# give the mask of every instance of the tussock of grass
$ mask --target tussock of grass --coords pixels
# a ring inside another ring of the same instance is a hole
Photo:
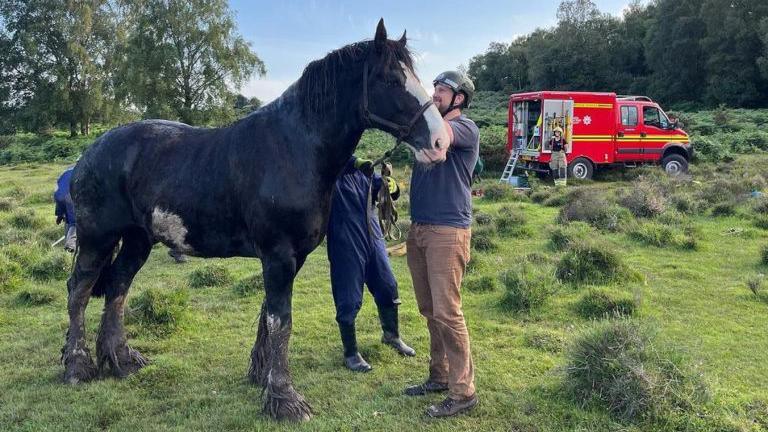
[[[471,236],[471,248],[479,252],[489,252],[494,251],[498,249],[498,244],[494,240],[493,233],[489,230],[478,230],[473,232]]]
[[[21,285],[22,279],[22,270],[21,266],[4,255],[0,253],[0,292],[8,292],[13,291]]]
[[[29,274],[35,279],[44,281],[51,280],[59,280],[64,279],[69,276],[72,256],[63,251],[53,251],[43,256],[29,268]]]
[[[473,292],[485,292],[496,291],[498,283],[496,278],[491,276],[486,275],[484,276],[468,278],[464,282],[464,286],[468,291]]]
[[[246,278],[240,280],[234,283],[232,287],[234,293],[241,297],[245,297],[253,295],[260,291],[264,291],[264,281],[262,273],[258,273]]]
[[[561,258],[557,265],[556,275],[561,281],[576,284],[604,284],[612,282],[619,282],[629,280],[638,280],[639,277],[630,270],[617,252],[605,244],[592,241],[573,243]]]
[[[576,305],[576,311],[583,317],[587,319],[597,319],[632,315],[636,309],[636,303],[633,298],[625,296],[619,296],[604,290],[591,290],[583,295]]]
[[[628,210],[610,203],[603,194],[593,190],[581,189],[573,192],[568,196],[568,200],[561,209],[558,218],[559,222],[564,223],[575,221],[580,221],[585,222],[598,229],[610,231],[617,231],[632,218]]]
[[[39,306],[52,303],[56,300],[59,294],[58,292],[50,289],[36,288],[27,288],[29,289],[24,289],[17,294],[16,299],[16,303],[21,306]]]
[[[8,220],[11,226],[20,229],[27,229],[36,230],[41,228],[44,224],[44,220],[39,216],[35,214],[34,210],[23,208],[19,208],[12,213]]]
[[[549,239],[549,244],[550,248],[556,251],[561,251],[566,249],[575,242],[582,242],[594,237],[595,233],[594,229],[588,224],[584,222],[577,221],[564,225],[557,226],[550,232]]]
[[[612,414],[624,420],[652,420],[666,417],[672,413],[695,412],[710,396],[700,374],[688,366],[681,356],[671,351],[659,350],[653,343],[653,333],[644,326],[630,320],[620,319],[600,322],[583,332],[568,350],[565,383],[566,389],[576,402],[585,405],[596,402],[602,405]]]
[[[137,296],[131,298],[127,309],[126,318],[129,323],[137,323],[142,325],[151,327],[156,333],[166,333],[172,331],[177,328],[184,316],[186,307],[188,300],[188,292],[184,289],[177,289],[169,291],[165,290],[159,290],[150,288],[142,292]]]
[[[648,218],[657,216],[663,213],[667,207],[667,201],[660,187],[648,181],[637,181],[633,183],[632,187],[620,194],[618,201],[622,206],[628,209],[631,213],[637,217],[646,217]]]
[[[209,264],[193,271],[188,278],[190,288],[200,288],[226,285],[232,282],[232,277],[228,268],[220,264]]]
[[[565,339],[562,334],[554,331],[542,329],[535,330],[528,330],[524,335],[524,343],[529,347],[552,353],[559,353],[565,348]]]
[[[657,222],[648,222],[637,225],[628,232],[630,237],[644,244],[657,247],[673,247],[686,250],[694,250],[698,248],[698,243],[694,234],[695,230],[691,228],[679,228],[662,224]]]
[[[474,220],[477,225],[482,226],[490,225],[494,220],[493,216],[489,214],[480,212],[476,212],[473,216]]]
[[[559,285],[550,268],[527,265],[523,265],[518,268],[507,270],[501,273],[500,278],[504,288],[504,293],[499,302],[502,309],[514,312],[527,312],[538,309],[543,306]]]
[[[471,255],[470,259],[466,267],[466,273],[472,275],[476,274],[480,274],[488,268],[488,264],[483,258],[483,257],[477,254],[473,254],[475,255]]]
[[[14,200],[8,197],[0,197],[0,212],[9,212],[16,208],[16,204]]]
[[[494,183],[485,187],[483,199],[494,202],[503,201],[507,201],[512,199],[514,194],[514,190],[507,184]]]

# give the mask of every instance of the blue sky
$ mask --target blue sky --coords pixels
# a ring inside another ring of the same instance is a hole
[[[431,94],[431,80],[442,71],[466,65],[473,56],[484,52],[490,42],[508,42],[539,27],[555,26],[559,0],[524,1],[514,0],[419,1],[413,0],[366,1],[362,0],[230,0],[230,4],[235,13],[240,33],[252,44],[252,48],[265,63],[268,71],[266,76],[252,79],[239,90],[248,97],[255,96],[266,102],[275,98],[300,76],[306,64],[346,44],[373,37],[377,20],[383,16],[390,39],[397,39],[406,29],[410,46],[416,57],[416,71]],[[602,12],[619,15],[631,0],[593,0]]]

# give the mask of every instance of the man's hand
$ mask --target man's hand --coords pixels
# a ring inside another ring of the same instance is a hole
[[[63,216],[57,216],[56,223],[56,225],[60,225],[60,224],[63,220]]]
[[[374,171],[373,162],[369,160],[363,159],[356,159],[354,163],[354,167],[360,171],[365,175],[369,177],[373,176]]]

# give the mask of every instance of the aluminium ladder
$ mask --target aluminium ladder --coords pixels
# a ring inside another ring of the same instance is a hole
[[[514,149],[510,156],[502,174],[499,180],[499,183],[508,183],[510,178],[513,174],[517,164],[519,158],[521,153],[521,149]]]

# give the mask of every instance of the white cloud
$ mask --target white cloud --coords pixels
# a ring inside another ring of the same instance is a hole
[[[289,80],[277,80],[252,78],[241,88],[240,92],[247,97],[256,97],[264,103],[270,102],[280,96],[293,82]]]

